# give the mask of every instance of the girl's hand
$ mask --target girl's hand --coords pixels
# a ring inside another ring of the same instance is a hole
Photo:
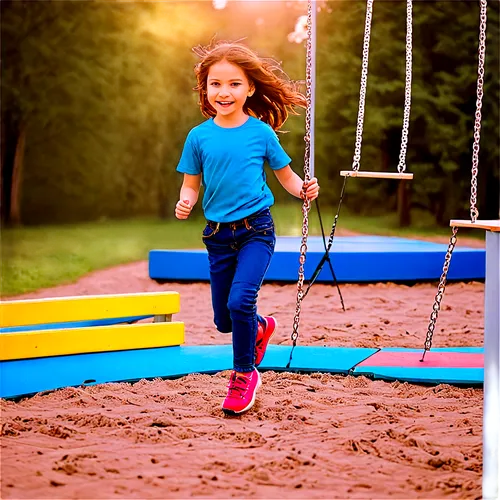
[[[187,219],[189,216],[192,210],[192,206],[190,204],[189,200],[179,200],[176,205],[175,210],[175,216],[179,219]]]
[[[320,188],[318,183],[317,178],[314,177],[309,180],[309,182],[304,182],[305,196],[308,199],[312,201],[318,197]],[[303,190],[301,193],[301,197],[303,197]]]

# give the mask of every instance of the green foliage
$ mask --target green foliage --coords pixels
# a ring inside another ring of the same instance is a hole
[[[124,217],[132,214],[157,213],[159,205],[165,202],[162,186],[174,182],[175,159],[170,157],[173,144],[178,151],[181,137],[170,138],[171,130],[187,128],[196,121],[196,100],[187,98],[184,88],[180,95],[189,101],[185,111],[180,109],[179,87],[188,82],[193,66],[189,51],[179,48],[179,40],[195,42],[195,36],[189,34],[191,25],[179,22],[179,18],[196,18],[194,5],[160,4],[152,12],[149,4],[43,2],[15,2],[3,12],[2,25],[5,50],[12,53],[9,64],[5,63],[5,77],[2,82],[7,96],[6,103],[28,127],[23,188],[23,219],[31,224],[46,221],[91,220],[101,217]],[[172,72],[171,61],[178,51],[181,56],[176,58],[181,70]],[[203,32],[201,23],[196,32]]]
[[[438,223],[445,224],[451,218],[467,215],[470,187],[471,149],[476,93],[479,10],[476,2],[416,2],[413,11],[413,68],[412,103],[407,160],[407,169],[416,175],[411,183],[413,204],[434,214]],[[354,135],[358,109],[359,87],[365,7],[363,2],[332,2],[331,14],[320,15],[318,63],[318,144],[320,177],[328,179],[328,199],[340,190],[339,170],[350,168],[354,149]],[[406,2],[374,3],[362,154],[361,170],[395,170],[399,159],[404,98]],[[498,131],[499,76],[498,53],[498,4],[490,1],[479,184],[480,200],[490,199],[489,218],[498,216],[498,184],[499,172]],[[348,183],[350,207],[364,213],[396,207],[396,183],[358,181]],[[324,182],[322,196],[326,195]],[[483,200],[481,209],[487,206]]]
[[[4,204],[11,181],[10,167],[20,129],[25,126],[27,132],[21,190],[22,221],[26,224],[56,223],[154,215],[171,216],[181,180],[175,169],[187,131],[202,120],[197,104],[193,67],[197,61],[189,49],[212,39],[243,39],[261,54],[279,59],[292,79],[305,79],[305,46],[287,42],[298,16],[304,13],[303,2],[228,2],[226,9],[216,11],[209,2],[110,2],[106,1],[6,0],[1,2],[2,98],[2,177]],[[407,166],[416,175],[411,185],[413,206],[433,215],[443,225],[449,218],[467,216],[470,185],[471,151],[476,92],[479,9],[476,2],[414,1],[414,33],[412,105]],[[316,171],[322,186],[322,204],[336,206],[340,189],[339,171],[351,168],[358,108],[360,71],[365,11],[365,2],[329,1],[318,15],[316,141]],[[399,157],[404,96],[406,2],[375,2],[374,8],[361,168],[368,170],[395,170]],[[498,217],[499,153],[499,3],[489,1],[487,50],[478,200],[482,218]],[[396,210],[397,206],[397,183],[359,180],[348,183],[349,208],[361,214]],[[290,118],[279,138],[291,157],[295,171],[302,171],[304,116]],[[278,202],[290,199],[269,174]]]

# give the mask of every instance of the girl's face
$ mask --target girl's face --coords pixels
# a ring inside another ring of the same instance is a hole
[[[254,90],[253,84],[249,81],[244,72],[239,66],[232,64],[225,60],[223,60],[212,65],[209,69],[207,80],[207,97],[209,102],[217,112],[216,120],[222,125],[237,126],[243,123],[246,118],[243,108],[247,98],[253,94]]]

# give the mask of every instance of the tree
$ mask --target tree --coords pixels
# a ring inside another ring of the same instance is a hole
[[[190,48],[207,43],[213,38],[245,41],[261,54],[279,59],[292,80],[305,79],[305,45],[290,43],[287,38],[304,7],[304,3],[229,1],[225,10],[214,10],[210,2],[74,2],[9,0],[1,2],[2,98],[2,222],[52,223],[172,213],[181,180],[175,169],[188,130],[203,120],[198,108],[193,67],[197,61]],[[348,183],[348,207],[359,214],[399,210],[403,223],[412,207],[434,214],[438,223],[445,224],[449,218],[467,216],[477,64],[478,2],[414,2],[413,83],[407,166],[416,175],[405,191],[396,182],[353,180]],[[327,1],[318,16],[316,118],[316,172],[322,184],[322,203],[336,206],[341,183],[339,171],[351,168],[358,108],[365,2]],[[374,3],[361,169],[371,170],[395,170],[399,159],[404,97],[406,2]],[[497,217],[498,211],[499,4],[490,1],[479,183],[480,216]],[[293,160],[294,169],[301,173],[304,149],[304,114],[290,118],[280,139]],[[277,201],[287,199],[287,194],[277,188]]]

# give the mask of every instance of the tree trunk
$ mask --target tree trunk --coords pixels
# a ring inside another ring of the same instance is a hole
[[[20,202],[21,194],[21,187],[23,166],[26,134],[26,127],[23,123],[20,128],[19,134],[16,146],[13,168],[11,190],[10,207],[9,220],[12,225],[21,225],[21,206]]]
[[[0,219],[2,223],[6,222],[6,214],[3,207],[6,202],[4,190],[4,185],[5,181],[4,178],[4,174],[6,163],[6,144],[7,146],[6,137],[5,126],[3,120],[1,124],[0,139],[0,194],[1,206]]]
[[[397,202],[398,219],[399,227],[407,227],[411,225],[410,198],[410,189],[409,182],[404,180],[400,180],[398,185]]]
[[[496,219],[500,218],[500,179],[495,177],[494,173],[495,171],[500,172],[499,164],[493,159],[493,168],[485,169],[484,181],[479,185],[484,188],[478,194],[478,200],[483,200],[479,207],[480,215],[480,219]]]
[[[1,146],[2,154],[1,173],[0,171],[1,180],[0,184],[1,188],[1,193],[0,197],[1,201],[0,207],[1,219],[2,224],[8,225],[10,221],[11,191],[12,185],[13,168],[16,148],[18,141],[19,133],[17,121],[12,117],[12,113],[4,109],[1,118],[2,142]]]

